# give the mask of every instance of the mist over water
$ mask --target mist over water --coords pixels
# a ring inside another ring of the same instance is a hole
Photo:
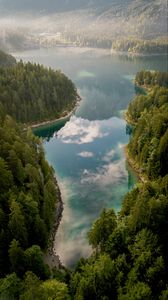
[[[0,0],[0,46],[9,51],[19,49],[29,49],[43,45],[43,47],[64,44],[71,44],[96,46],[110,49],[112,44],[113,39],[121,39],[133,37],[137,39],[165,38],[167,34],[167,4],[165,0],[150,0],[146,1],[142,0],[135,1],[131,0],[73,0],[69,1],[65,0],[44,0],[38,1],[28,0]]]
[[[76,261],[82,256],[87,257],[91,251],[87,241],[87,232],[104,207],[109,208],[114,208],[117,213],[120,209],[123,197],[133,186],[136,180],[135,176],[128,167],[125,160],[124,148],[127,143],[129,138],[126,134],[126,124],[122,116],[129,102],[135,96],[135,91],[133,79],[137,71],[142,69],[159,70],[166,70],[166,57],[154,57],[130,58],[126,57],[112,56],[106,51],[96,51],[92,49],[60,48],[46,50],[38,50],[16,53],[18,59],[22,58],[25,61],[30,60],[34,62],[38,62],[56,69],[60,69],[68,75],[75,83],[82,98],[82,100],[75,114],[66,120],[45,128],[35,131],[38,135],[44,137],[44,146],[46,153],[46,157],[55,170],[61,191],[64,204],[64,208],[63,217],[55,241],[55,247],[56,251],[60,256],[62,262],[69,267],[73,267]]]

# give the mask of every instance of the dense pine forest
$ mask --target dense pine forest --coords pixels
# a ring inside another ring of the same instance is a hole
[[[112,42],[112,50],[117,51],[123,52],[127,52],[133,54],[143,54],[147,55],[156,54],[160,54],[162,55],[167,53],[167,47],[168,47],[167,43],[167,39],[161,39],[147,40],[131,38],[130,36],[130,38],[120,39]]]
[[[138,121],[138,126],[135,126],[133,138],[131,140],[128,147],[129,151],[131,157],[133,157],[139,168],[140,172],[145,174],[148,178],[153,179],[157,178],[160,176],[164,177],[167,173],[168,167],[168,96],[168,73],[150,72],[139,72],[136,77],[136,82],[140,84],[144,85],[149,88],[152,86],[155,86],[145,95],[141,95],[137,96],[135,100],[130,104],[128,110],[127,115],[129,119],[135,125]]]
[[[71,80],[66,77],[61,71],[55,71],[51,69],[44,68],[43,66],[37,64],[33,64],[29,62],[27,64],[20,61],[12,67],[0,68],[0,104],[4,111],[20,123],[36,123],[55,119],[64,115],[74,107],[77,100],[77,92],[75,87]]]
[[[54,215],[59,195],[55,181],[53,169],[46,162],[41,140],[33,135],[30,129],[24,130],[9,114],[13,116],[20,122],[32,122],[41,120],[35,109],[40,107],[36,103],[41,92],[40,88],[43,81],[43,75],[49,76],[44,87],[46,93],[48,85],[52,89],[56,74],[62,78],[61,73],[47,70],[40,66],[20,63],[12,67],[1,68],[0,85],[1,92],[0,121],[0,239],[0,299],[9,300],[45,300],[49,299],[62,300],[113,300],[164,300],[168,299],[168,192],[168,101],[167,74],[158,72],[147,72],[143,71],[137,74],[135,83],[145,88],[144,93],[136,97],[129,105],[127,115],[132,131],[127,149],[130,162],[135,166],[142,181],[130,192],[125,196],[120,213],[116,215],[113,209],[103,211],[88,233],[88,240],[93,249],[92,255],[87,259],[81,258],[73,272],[64,268],[51,270],[44,262],[43,253],[47,247],[54,219]],[[73,99],[69,97],[71,106],[76,96],[76,90],[72,84],[68,87],[62,99],[67,95],[68,89]],[[33,95],[33,101],[28,102],[30,90],[33,84],[39,87],[39,94]],[[23,87],[24,93],[18,93],[14,103],[13,99],[14,91],[19,91],[19,86]],[[46,108],[42,100],[47,101],[49,108],[52,97],[48,99],[40,100],[40,106]],[[70,106],[64,101],[59,112],[65,110]],[[51,119],[50,108],[43,114]],[[20,117],[15,116],[17,104],[20,111]],[[32,116],[29,121],[29,110],[36,115],[36,119]],[[61,95],[63,84],[58,79]],[[21,102],[25,109],[22,115]],[[27,82],[31,73],[30,86]],[[33,72],[37,75],[39,70],[39,76],[33,76]]]
[[[41,285],[40,279],[48,279],[52,277],[49,268],[43,261],[43,253],[47,247],[52,226],[54,222],[54,214],[59,196],[59,192],[55,182],[53,169],[48,164],[45,159],[43,149],[40,140],[32,134],[31,130],[23,131],[11,117],[1,115],[0,120],[0,195],[0,292],[0,299],[19,299],[19,295],[22,294],[21,299],[48,299],[47,292],[53,289],[65,295],[67,290],[66,285],[51,281],[43,283],[40,287],[40,292],[37,292],[38,296],[34,298],[32,290],[33,288],[37,289],[37,284]],[[67,299],[58,297],[55,299]],[[31,289],[29,290],[29,284]]]
[[[44,154],[40,140],[32,134],[31,130],[23,131],[13,120],[10,116],[1,116],[0,123],[0,175],[1,179],[0,192],[0,216],[1,220],[0,224],[1,228],[0,243],[0,275],[2,276],[8,273],[12,270],[16,272],[20,276],[24,274],[27,264],[32,263],[32,267],[28,266],[28,268],[34,268],[33,257],[35,258],[37,252],[41,258],[41,252],[40,248],[45,249],[53,221],[53,217],[56,204],[57,192],[54,182],[54,173],[52,169],[45,160]],[[43,269],[42,259],[39,268]],[[45,277],[45,270],[43,270],[41,275]],[[32,246],[36,244],[40,246]],[[29,255],[30,261],[28,262]]]
[[[154,72],[149,71],[145,71],[143,70],[139,72],[136,75],[135,79],[135,83],[139,86],[143,86],[147,88],[156,86],[159,87],[163,87],[168,88],[168,73],[166,72],[152,71]],[[130,106],[129,109],[130,111]],[[135,104],[135,101],[134,102]]]

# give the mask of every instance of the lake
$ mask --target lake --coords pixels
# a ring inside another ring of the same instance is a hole
[[[126,163],[124,152],[124,147],[128,143],[129,137],[126,133],[126,124],[123,118],[123,113],[126,109],[129,103],[136,93],[133,81],[136,72],[145,69],[166,71],[166,57],[155,56],[147,57],[141,57],[113,56],[105,50],[66,48],[59,47],[54,49],[44,49],[27,51],[14,54],[17,58],[42,64],[49,66],[55,69],[60,69],[74,81],[82,99],[79,106],[74,114],[66,120],[44,128],[36,130],[36,134],[44,138],[44,146],[47,160],[54,167],[59,184],[64,204],[64,208],[63,217],[55,241],[55,249],[63,264],[68,267],[73,267],[76,261],[81,257],[86,257],[92,252],[87,240],[87,233],[103,208],[113,208],[117,213],[120,209],[124,196],[134,185],[136,181],[136,177]]]

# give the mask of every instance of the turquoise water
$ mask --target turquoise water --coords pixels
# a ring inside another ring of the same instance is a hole
[[[135,91],[133,79],[137,71],[143,69],[162,70],[166,70],[166,57],[154,57],[130,58],[120,56],[111,56],[105,51],[98,51],[86,49],[66,48],[56,48],[58,49],[28,51],[21,53],[17,53],[17,57],[26,61],[29,60],[41,63],[56,69],[60,69],[73,79],[77,87],[82,100],[74,115],[67,119],[56,124],[36,131],[36,134],[44,138],[44,145],[47,159],[54,168],[56,172],[64,203],[64,211],[62,219],[55,242],[55,248],[63,263],[71,268],[80,256],[86,257],[91,251],[87,241],[87,232],[104,207],[109,208],[114,208],[117,213],[120,209],[122,200],[125,194],[132,188],[136,181],[135,177],[127,167],[124,154],[124,148],[127,143],[129,138],[126,134],[126,124],[123,118],[123,113],[129,102],[135,96]]]

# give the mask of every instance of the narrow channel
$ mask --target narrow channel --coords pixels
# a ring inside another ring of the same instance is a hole
[[[76,261],[81,257],[86,257],[91,251],[87,241],[87,233],[93,222],[99,215],[103,208],[114,208],[117,213],[120,210],[121,204],[125,194],[135,185],[136,178],[127,165],[124,152],[124,148],[128,141],[129,137],[126,133],[126,123],[123,118],[123,113],[126,109],[129,102],[134,96],[136,92],[133,81],[136,72],[142,69],[165,70],[166,66],[165,61],[167,57],[142,57],[110,56],[106,51],[102,51],[87,49],[64,49],[50,49],[36,50],[17,53],[17,57],[26,60],[42,63],[55,69],[60,69],[70,77],[75,82],[82,100],[74,115],[67,119],[35,131],[40,136],[44,137],[44,146],[46,153],[46,157],[55,170],[60,188],[64,205],[63,217],[56,236],[55,245],[55,249],[63,264],[69,267],[73,267]]]

